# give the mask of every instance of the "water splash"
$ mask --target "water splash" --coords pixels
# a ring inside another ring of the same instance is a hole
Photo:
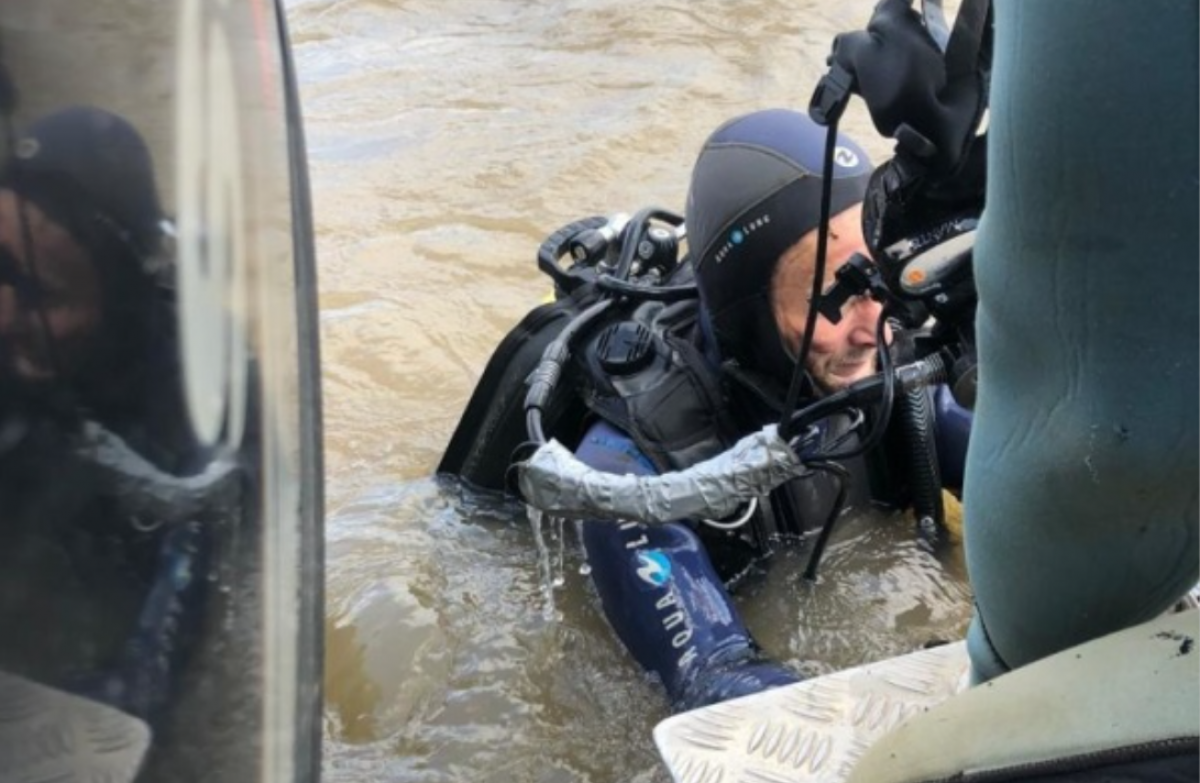
[[[551,526],[557,539],[557,559],[555,563],[551,580],[552,587],[556,589],[561,588],[566,585],[565,568],[565,519],[561,517],[551,517]]]
[[[542,511],[531,506],[526,506],[527,515],[529,519],[537,551],[539,590],[543,600],[542,611],[543,619],[552,622],[559,619],[559,614],[556,609],[554,591],[565,586],[565,521],[562,517],[548,516]],[[551,553],[551,544],[555,546]]]

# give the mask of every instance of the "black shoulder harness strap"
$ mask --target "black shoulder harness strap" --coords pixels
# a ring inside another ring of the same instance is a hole
[[[660,471],[679,470],[721,453],[733,442],[736,433],[730,420],[717,369],[701,354],[694,337],[698,324],[699,303],[695,298],[668,305],[650,302],[638,306],[627,319],[603,327],[577,353],[583,384],[582,395],[591,411],[628,434]]]

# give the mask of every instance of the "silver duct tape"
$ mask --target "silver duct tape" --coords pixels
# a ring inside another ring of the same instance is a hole
[[[803,468],[797,456],[771,425],[742,439],[722,454],[681,471],[652,476],[620,475],[598,471],[581,462],[562,445],[553,440],[539,448],[528,461],[518,464],[518,485],[526,502],[545,512],[569,518],[604,518],[660,523],[687,518],[721,519],[732,514],[745,502],[765,495],[784,482],[799,475]]]

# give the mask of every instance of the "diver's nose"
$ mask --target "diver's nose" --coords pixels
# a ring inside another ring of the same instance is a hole
[[[883,310],[883,304],[867,296],[857,296],[848,303],[846,317],[851,321],[851,328],[849,338],[852,344],[856,346],[866,347],[875,345],[875,333],[876,327]]]

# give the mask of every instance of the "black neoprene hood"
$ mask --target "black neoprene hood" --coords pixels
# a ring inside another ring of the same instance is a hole
[[[143,253],[152,248],[160,231],[159,224],[163,217],[148,148],[139,133],[123,118],[101,109],[85,106],[75,106],[50,114],[35,121],[17,140],[13,156],[0,173],[0,184],[19,190],[25,196],[37,202],[49,214],[56,215],[66,203],[80,205],[112,222],[113,228],[125,235],[124,239]]]
[[[745,115],[721,125],[705,142],[694,166],[685,215],[690,250],[695,263],[697,282],[723,356],[786,383],[792,369],[792,359],[787,355],[770,307],[770,283],[780,254],[819,224],[823,160],[827,130],[802,113],[774,108]],[[872,170],[867,154],[853,141],[839,133],[835,147],[830,214],[835,215],[861,201]]]

